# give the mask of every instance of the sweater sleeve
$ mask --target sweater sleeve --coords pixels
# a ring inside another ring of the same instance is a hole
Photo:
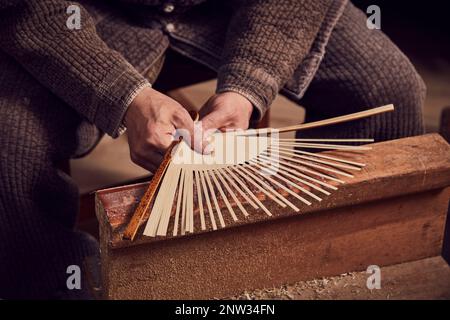
[[[249,0],[238,2],[229,26],[220,68],[218,72],[218,79],[217,92],[233,91],[241,94],[251,101],[255,107],[254,120],[260,120],[280,90],[293,74],[295,70],[309,51],[324,19],[330,4],[330,0]]]
[[[79,4],[61,0],[11,0],[0,3],[0,49],[10,55],[41,83],[92,123],[111,136],[116,137],[119,133],[123,117],[129,104],[141,89],[149,84],[145,78],[140,74],[117,52],[109,48],[100,38],[96,32],[94,23],[88,12]],[[75,5],[80,14],[80,28],[71,28],[67,21],[75,11],[68,10],[70,5]]]

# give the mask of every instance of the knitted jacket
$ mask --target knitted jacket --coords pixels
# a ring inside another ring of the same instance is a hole
[[[8,0],[0,2],[0,49],[17,61],[43,85],[83,116],[86,120],[113,137],[117,136],[125,113],[129,104],[140,90],[155,79],[147,79],[146,74],[155,74],[154,70],[168,46],[216,70],[218,74],[217,92],[234,91],[246,96],[255,106],[257,119],[262,116],[282,87],[294,95],[301,95],[312,78],[323,56],[328,38],[345,4],[346,0],[259,0],[233,1],[173,0],[169,3],[157,0],[87,1],[70,2],[61,0]],[[80,14],[80,28],[71,27],[71,19],[76,19],[77,9]],[[291,81],[295,74],[297,81]]]

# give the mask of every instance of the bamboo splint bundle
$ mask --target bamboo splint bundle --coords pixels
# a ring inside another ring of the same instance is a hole
[[[250,215],[254,212],[272,215],[258,195],[263,194],[264,198],[276,202],[281,208],[288,208],[297,212],[301,210],[301,205],[310,205],[315,201],[320,201],[343,183],[342,177],[353,177],[352,173],[362,169],[366,164],[344,158],[305,151],[312,149],[337,150],[345,152],[369,150],[371,147],[350,145],[345,143],[371,143],[374,139],[283,139],[278,137],[279,133],[312,128],[344,122],[371,116],[393,110],[392,104],[357,113],[325,120],[277,129],[267,128],[235,132],[217,133],[213,135],[211,143],[214,151],[210,154],[199,154],[194,151],[183,141],[173,147],[164,167],[156,173],[153,182],[160,183],[159,190],[154,189],[150,196],[140,202],[141,210],[148,211],[153,194],[156,194],[144,232],[145,236],[176,236],[195,232],[196,228],[214,230],[225,227],[227,221],[235,222]],[[290,201],[294,198],[299,201]]]

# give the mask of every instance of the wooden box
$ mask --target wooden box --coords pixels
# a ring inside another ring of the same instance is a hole
[[[134,242],[122,240],[122,233],[148,183],[132,185],[98,191],[96,195],[96,209],[100,227],[102,282],[104,299],[195,299],[228,297],[252,289],[277,286],[286,283],[341,274],[346,272],[364,270],[370,265],[385,266],[440,255],[442,250],[445,224],[449,205],[450,167],[450,146],[437,134],[421,136],[374,144],[372,150],[362,155],[362,161],[369,165],[319,204],[310,206],[302,205],[300,213],[282,212],[270,201],[265,202],[268,208],[276,213],[272,218],[258,212],[234,225],[217,231],[200,233],[174,238],[149,238],[141,236]]]

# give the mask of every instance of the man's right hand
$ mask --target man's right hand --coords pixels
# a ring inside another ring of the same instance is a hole
[[[162,160],[165,151],[172,142],[177,129],[185,130],[192,138],[194,133],[194,123],[189,114],[180,104],[171,98],[149,87],[143,89],[134,99],[129,106],[124,119],[124,123],[127,128],[131,159],[136,164],[150,171],[155,172]]]

